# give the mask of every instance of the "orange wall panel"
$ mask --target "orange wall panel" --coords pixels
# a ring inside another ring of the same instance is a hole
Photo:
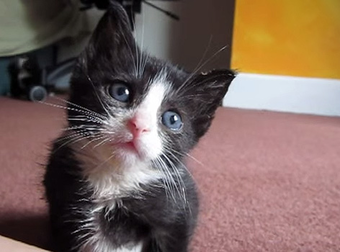
[[[280,1],[272,0],[236,0],[235,17],[232,50],[232,68],[237,69],[242,72],[268,74],[310,77],[333,78],[340,79],[340,0],[284,0]]]

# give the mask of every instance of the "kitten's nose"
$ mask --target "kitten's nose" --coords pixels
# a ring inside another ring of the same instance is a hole
[[[135,117],[134,117],[129,120],[127,125],[130,131],[133,135],[134,138],[138,138],[142,133],[146,133],[146,132],[150,131],[146,124],[142,122]]]

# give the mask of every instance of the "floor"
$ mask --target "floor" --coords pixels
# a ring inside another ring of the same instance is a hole
[[[257,251],[294,251],[298,252],[321,251],[340,251],[340,117],[325,117],[261,111],[222,108],[217,111],[217,115],[210,131],[191,154],[192,158],[188,159],[189,166],[198,185],[201,199],[201,211],[199,225],[191,246],[192,252]],[[40,104],[6,98],[0,98],[0,222],[0,234],[48,249],[48,235],[46,205],[43,199],[43,189],[41,182],[50,141],[59,134],[64,124],[64,110]],[[51,103],[57,102],[54,98]]]

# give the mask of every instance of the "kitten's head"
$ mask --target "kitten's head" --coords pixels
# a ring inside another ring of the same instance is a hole
[[[208,130],[217,108],[220,104],[234,76],[233,72],[229,70],[216,70],[205,73],[189,73],[168,63],[149,56],[141,51],[136,44],[125,11],[117,4],[112,3],[110,8],[99,23],[88,46],[79,59],[72,78],[70,102],[88,109],[80,109],[70,110],[68,119],[71,126],[89,141],[107,150],[123,162],[145,161],[150,162],[162,159],[161,162],[176,162],[186,154]]]

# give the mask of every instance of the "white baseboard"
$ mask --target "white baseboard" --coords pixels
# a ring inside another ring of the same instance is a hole
[[[312,114],[332,116],[340,116],[340,80],[331,79],[309,78],[294,77],[271,75],[254,74],[244,73],[239,73],[230,87],[228,92],[223,101],[223,106],[228,107],[267,110],[298,113]]]

